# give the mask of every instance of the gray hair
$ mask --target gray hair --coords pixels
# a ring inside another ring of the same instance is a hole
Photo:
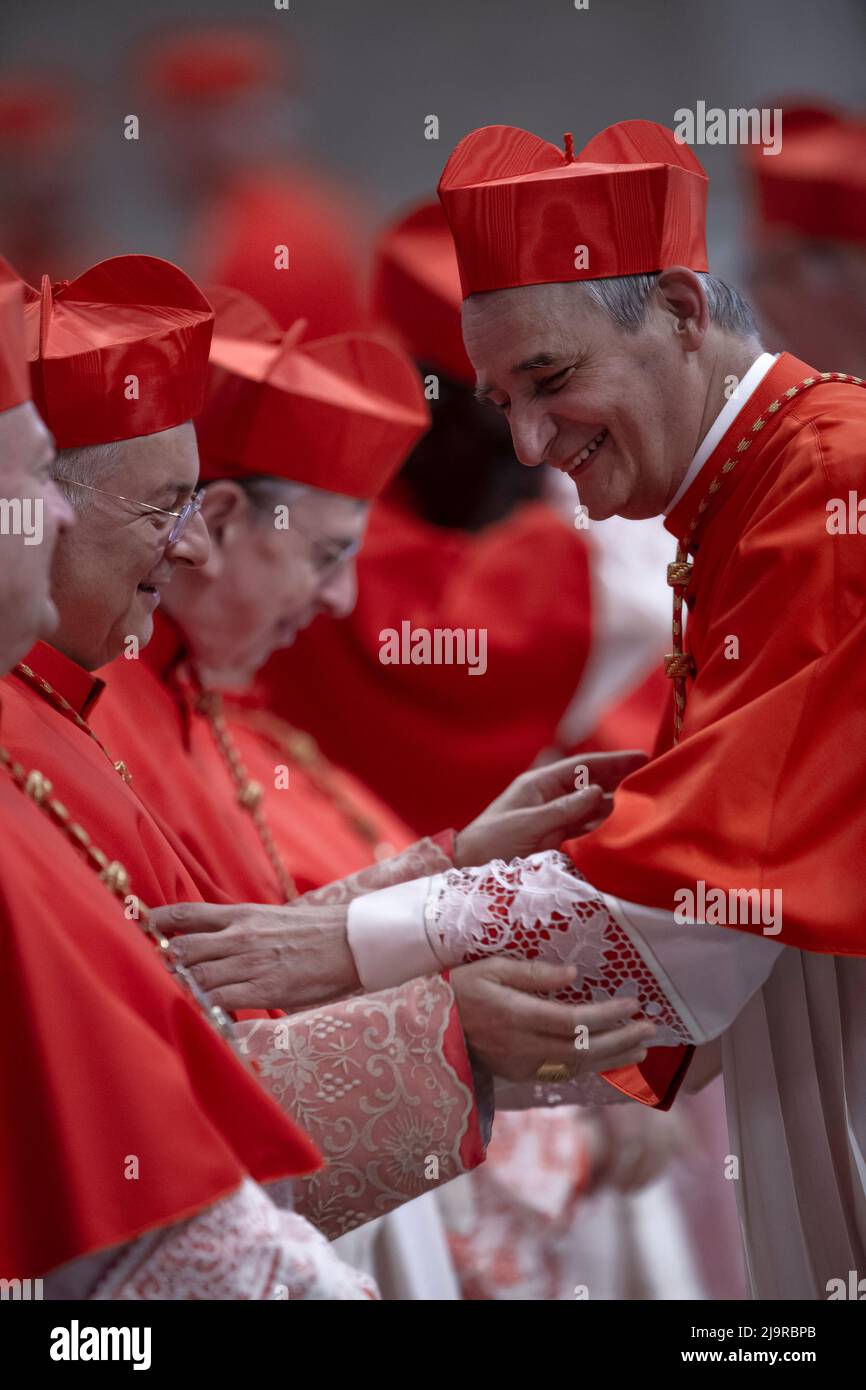
[[[609,315],[619,327],[627,331],[637,331],[644,322],[647,306],[659,278],[659,273],[633,275],[576,282],[595,305]],[[743,338],[758,337],[757,325],[750,306],[740,291],[706,272],[697,272],[707,298],[710,320],[721,329]]]
[[[257,517],[261,519],[272,519],[276,507],[280,505],[291,505],[304,496],[329,491],[305,483],[301,483],[271,475],[261,474],[231,479],[246,495]],[[209,483],[219,480],[210,478]]]
[[[211,478],[203,485],[207,487],[218,481],[230,481],[240,488],[246,496],[257,519],[273,518],[275,507],[291,505],[307,492],[312,490],[306,485],[272,475],[263,474],[229,478]]]
[[[84,511],[93,505],[95,500],[85,487],[99,487],[109,478],[118,465],[119,442],[91,445],[57,451],[53,467],[54,476],[67,500],[79,511]],[[84,488],[74,484],[84,484]]]

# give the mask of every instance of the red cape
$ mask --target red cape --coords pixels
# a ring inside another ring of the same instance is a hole
[[[3,1085],[0,1091],[0,1278],[34,1278],[73,1258],[127,1242],[151,1228],[177,1222],[235,1190],[247,1175],[261,1182],[315,1171],[321,1164],[316,1150],[233,1054],[157,958],[154,949],[58,828],[0,771],[0,972]],[[137,1177],[127,1176],[131,1156],[137,1160]]]
[[[594,833],[563,846],[592,885],[620,898],[674,912],[682,888],[765,889],[781,893],[782,929],[770,939],[796,948],[842,955],[866,955],[863,908],[866,897],[866,740],[863,735],[866,704],[866,571],[857,521],[842,534],[830,533],[828,504],[862,489],[862,443],[866,427],[866,389],[836,382],[817,384],[775,412],[768,408],[792,386],[820,373],[783,353],[728,430],[702,471],[665,523],[674,535],[684,534],[714,475],[746,435],[753,441],[718,490],[702,522],[687,601],[686,649],[696,660],[697,679],[688,683],[686,712],[680,743],[671,748],[669,731],[656,758],[621,784],[612,816]],[[731,923],[738,929],[762,933],[761,923]],[[739,642],[739,657],[730,659],[732,636]]]

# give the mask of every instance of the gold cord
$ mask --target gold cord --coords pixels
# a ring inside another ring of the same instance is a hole
[[[839,382],[862,386],[866,384],[861,378],[841,373],[823,373],[816,377],[810,377],[789,388],[766,408],[766,412],[754,421],[747,435],[740,439],[733,454],[725,461],[712,480],[690,523],[677,545],[676,560],[667,567],[667,581],[673,590],[673,616],[672,620],[673,650],[664,657],[664,672],[674,683],[674,746],[679,742],[685,712],[687,679],[696,675],[696,669],[693,657],[684,651],[682,608],[686,590],[691,580],[693,567],[687,556],[696,548],[694,543],[695,533],[712,499],[760,431],[777,412],[808,388],[827,382]]]

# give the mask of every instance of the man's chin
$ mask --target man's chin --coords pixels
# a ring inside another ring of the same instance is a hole
[[[60,620],[59,612],[56,605],[51,597],[46,597],[42,605],[37,632],[34,634],[33,641],[39,640],[50,640],[58,628]]]

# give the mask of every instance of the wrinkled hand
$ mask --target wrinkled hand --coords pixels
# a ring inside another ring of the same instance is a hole
[[[627,1022],[635,1010],[634,1000],[607,1001],[603,1003],[572,1005],[541,997],[539,992],[550,993],[564,989],[576,976],[574,967],[496,957],[453,968],[449,978],[456,997],[464,1031],[473,1054],[491,1074],[513,1081],[529,1081],[544,1062],[567,1064],[576,1076],[605,1071],[643,1061],[656,1028],[647,1022]],[[581,1024],[589,1030],[588,1046],[575,1047],[576,1029]]]
[[[183,903],[153,910],[152,919],[171,940],[173,954],[191,973],[213,1002],[232,1012],[243,1009],[281,1009],[288,1012],[342,998],[360,985],[346,935],[346,906],[269,906],[257,904],[219,905],[200,903]]]
[[[543,767],[532,769],[519,775],[498,798],[455,838],[455,861],[458,867],[478,866],[496,858],[508,860],[559,847],[563,840],[593,830],[609,815],[613,805],[613,792],[621,780],[647,762],[647,754],[629,749],[612,753],[576,754]],[[590,785],[575,791],[577,769],[586,767]]]
[[[690,1130],[680,1115],[655,1111],[635,1103],[593,1111],[594,1129],[590,1178],[587,1191],[591,1192],[606,1187],[625,1193],[637,1191],[659,1178],[674,1159],[685,1152],[693,1141]]]

